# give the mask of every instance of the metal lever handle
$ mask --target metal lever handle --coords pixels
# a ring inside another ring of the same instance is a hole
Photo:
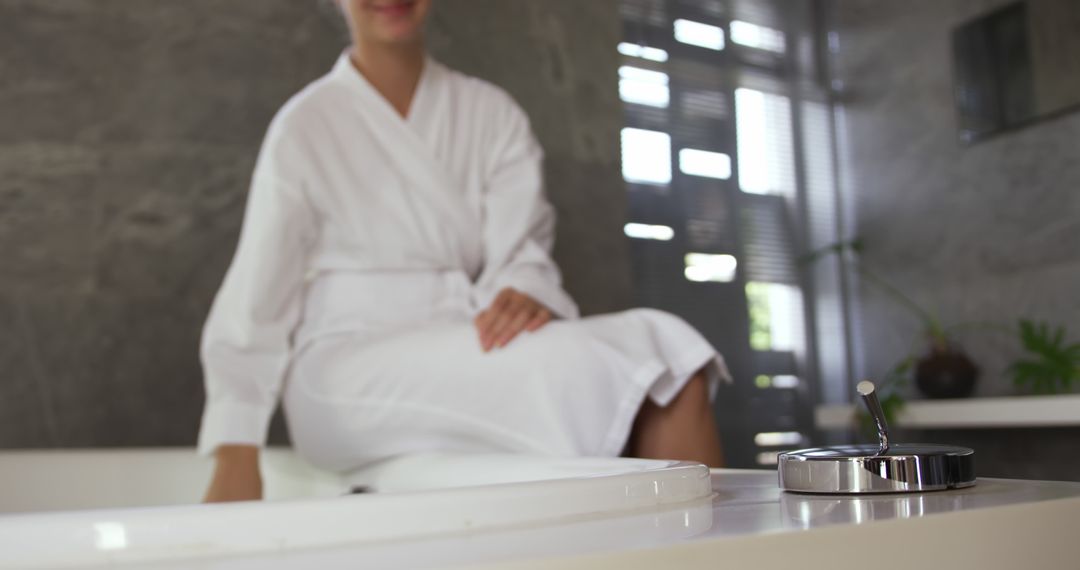
[[[879,441],[879,450],[877,455],[883,455],[888,451],[889,447],[888,427],[884,413],[876,393],[876,388],[873,382],[865,380],[858,384],[856,388],[864,403],[869,411],[877,429]]]

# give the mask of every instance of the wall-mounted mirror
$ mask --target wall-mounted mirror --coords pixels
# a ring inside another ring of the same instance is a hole
[[[1074,32],[1080,27],[1080,3],[1075,0],[1025,0],[1007,5],[960,26],[953,32],[953,52],[959,135],[962,142],[973,143],[999,133],[1077,109],[1080,105],[1080,36]]]

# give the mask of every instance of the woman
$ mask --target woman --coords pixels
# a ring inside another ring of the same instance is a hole
[[[257,458],[273,408],[282,398],[296,450],[315,465],[344,472],[393,455],[418,451],[511,452],[557,455],[619,455],[695,460],[718,466],[722,458],[709,404],[716,383],[728,375],[721,358],[693,329],[672,315],[646,309],[580,319],[550,256],[554,219],[542,192],[541,154],[524,114],[503,90],[453,71],[425,56],[422,31],[430,0],[340,0],[354,42],[330,73],[298,93],[276,116],[267,133],[254,174],[238,250],[208,318],[201,347],[208,396],[200,436],[200,451],[217,457],[207,501],[258,499],[262,493]]]

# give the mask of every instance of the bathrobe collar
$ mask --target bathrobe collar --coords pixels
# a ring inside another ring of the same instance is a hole
[[[438,64],[429,56],[425,56],[420,78],[408,110],[407,115],[403,117],[393,106],[352,63],[348,50],[345,50],[339,57],[332,69],[330,76],[347,85],[352,89],[363,93],[366,98],[377,102],[378,112],[384,115],[389,115],[398,122],[414,127],[418,122],[418,117],[424,114],[424,109],[430,105],[431,92],[437,71]]]
[[[474,269],[482,262],[471,253],[479,248],[479,243],[462,243],[478,241],[475,229],[478,219],[469,212],[463,190],[455,186],[449,169],[436,154],[429,139],[434,123],[447,120],[437,114],[447,112],[438,105],[443,98],[439,92],[446,84],[443,67],[429,56],[425,56],[424,66],[407,116],[403,117],[353,65],[346,50],[338,59],[329,75],[332,81],[339,82],[355,95],[355,108],[377,139],[389,150],[387,154],[395,171],[413,181],[412,188],[418,194],[426,198],[425,203],[439,214],[432,221],[434,225],[422,229],[429,233],[425,241],[444,259],[459,258],[458,265]],[[443,226],[443,232],[434,226]]]

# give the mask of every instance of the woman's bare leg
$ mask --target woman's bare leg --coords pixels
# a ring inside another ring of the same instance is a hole
[[[711,467],[722,467],[723,459],[719,435],[708,396],[707,381],[703,372],[699,372],[688,382],[684,388],[667,407],[662,408],[647,399],[639,411],[631,437],[629,451],[631,456],[642,458],[669,459],[701,462]]]

